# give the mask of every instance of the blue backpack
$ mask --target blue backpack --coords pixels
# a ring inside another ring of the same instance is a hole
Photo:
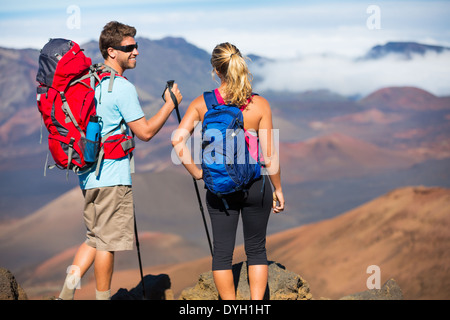
[[[261,176],[261,165],[259,158],[255,159],[251,156],[246,142],[242,110],[238,106],[234,105],[219,104],[214,91],[212,92],[206,92],[203,94],[206,104],[208,110],[205,114],[202,126],[202,160],[203,178],[206,188],[215,194],[220,197],[241,190],[245,191],[250,183]],[[225,207],[228,209],[227,201],[224,201]]]

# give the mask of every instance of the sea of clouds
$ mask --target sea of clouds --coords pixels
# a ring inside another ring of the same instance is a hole
[[[372,60],[329,54],[314,54],[292,59],[267,61],[262,64],[255,65],[252,69],[253,74],[264,79],[257,86],[257,90],[261,91],[268,90],[300,92],[309,90],[328,89],[336,93],[346,96],[365,96],[380,88],[392,86],[414,86],[425,90],[437,96],[450,96],[450,50],[442,53],[429,52],[423,55],[413,55],[409,60],[400,55],[392,54],[379,59]]]

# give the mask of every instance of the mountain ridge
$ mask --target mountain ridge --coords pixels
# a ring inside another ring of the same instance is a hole
[[[430,52],[437,53],[450,52],[450,48],[442,46],[436,45],[431,45],[423,44],[415,42],[408,42],[390,41],[383,45],[377,45],[371,48],[361,59],[380,59],[385,57],[391,54],[396,54],[403,58],[408,60],[412,59],[413,55],[423,55]]]

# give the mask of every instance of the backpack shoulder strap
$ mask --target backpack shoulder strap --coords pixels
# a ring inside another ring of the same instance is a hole
[[[212,91],[208,91],[210,92],[204,92],[203,95],[206,105],[208,110],[218,105],[218,101],[217,100],[214,92]]]
[[[120,77],[124,79],[128,80],[126,77],[119,75],[117,71],[110,67],[102,63],[98,63],[93,66],[93,68],[95,71],[98,82],[96,83],[101,86],[103,79],[108,78],[110,78],[108,89],[108,92],[112,92],[115,77]],[[101,91],[100,89],[99,104],[101,104]]]
[[[102,63],[100,63],[96,65],[96,68],[98,71],[99,76],[101,80],[102,80],[107,77],[111,78],[110,79],[108,90],[108,92],[112,92],[114,81],[114,80],[116,76],[120,76],[117,71],[113,69],[113,68]]]
[[[246,104],[240,107],[240,110],[243,111],[248,105],[251,101],[254,95],[255,96],[259,96],[259,94],[255,93],[252,92],[251,96],[252,97],[248,99]]]

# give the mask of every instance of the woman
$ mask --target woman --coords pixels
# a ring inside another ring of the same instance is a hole
[[[236,298],[232,270],[232,259],[239,216],[242,215],[245,249],[248,261],[248,270],[251,298],[256,300],[264,298],[268,277],[268,267],[265,244],[267,224],[271,209],[277,214],[284,210],[284,198],[281,186],[278,156],[273,145],[272,128],[272,118],[270,106],[266,99],[258,95],[252,96],[251,76],[246,63],[240,52],[235,46],[228,43],[223,43],[216,46],[212,53],[211,62],[214,72],[220,79],[220,87],[214,91],[219,101],[223,100],[227,104],[246,106],[243,111],[244,121],[244,129],[248,132],[254,132],[258,135],[264,162],[266,166],[267,173],[274,188],[273,194],[269,183],[264,182],[268,180],[264,176],[251,183],[248,192],[239,191],[227,196],[228,210],[224,210],[224,204],[222,200],[208,190],[206,197],[206,201],[211,220],[213,236],[214,250],[212,267],[214,280],[220,296],[224,300],[232,300]],[[207,108],[203,94],[192,102],[173,137],[173,145],[181,161],[190,174],[196,179],[202,179],[203,172],[194,162],[186,142],[193,132],[195,126],[199,121],[203,121]]]

